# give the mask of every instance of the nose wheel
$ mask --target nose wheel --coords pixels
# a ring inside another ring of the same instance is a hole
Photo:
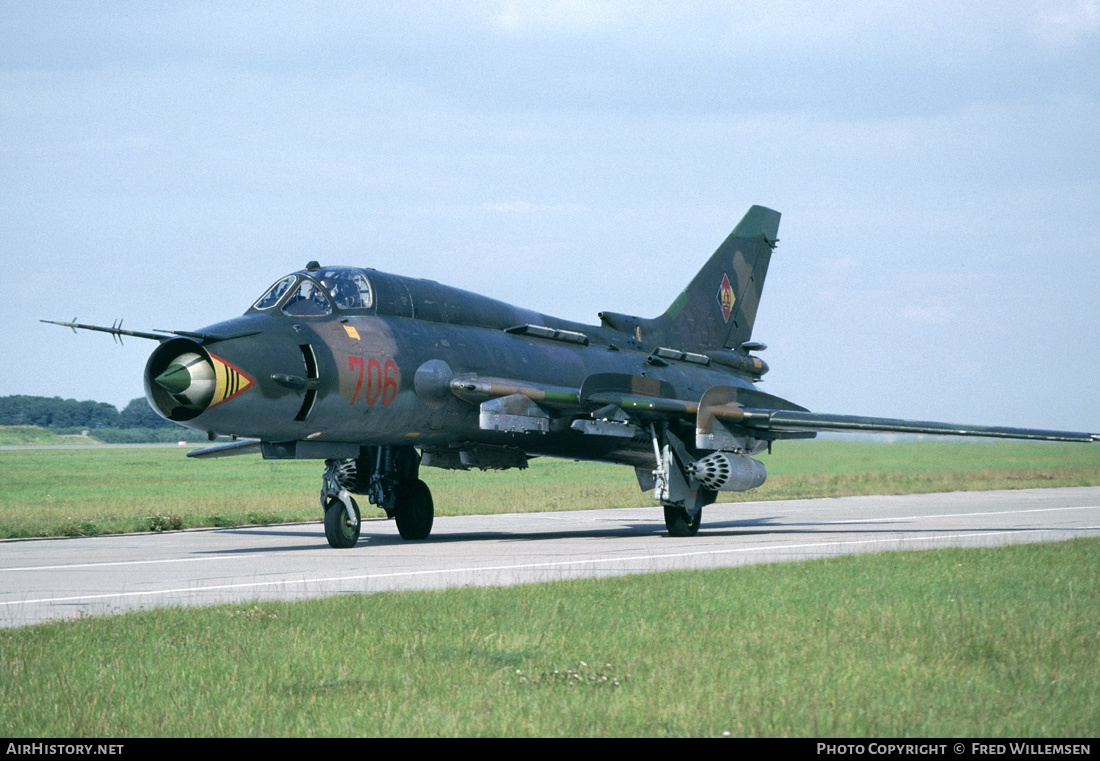
[[[354,547],[360,535],[360,515],[358,506],[354,498],[344,492],[344,498],[334,497],[329,500],[325,506],[324,521],[326,538],[332,548],[343,549]]]
[[[326,464],[326,470],[322,480],[321,503],[323,508],[326,539],[333,548],[346,549],[355,546],[360,534],[360,514],[358,504],[350,494],[347,487],[354,485],[355,479],[354,464],[330,459]]]

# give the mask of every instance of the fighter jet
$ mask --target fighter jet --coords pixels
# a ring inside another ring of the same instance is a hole
[[[402,538],[420,541],[431,534],[434,510],[430,489],[420,477],[421,466],[460,470],[522,468],[536,455],[611,462],[634,467],[640,488],[655,492],[671,536],[692,536],[700,529],[703,509],[722,491],[747,491],[765,483],[766,466],[753,457],[783,439],[812,438],[820,431],[888,432],[1082,442],[1100,442],[1100,434],[957,424],[817,413],[755,388],[769,367],[757,354],[767,347],[751,338],[768,266],[778,239],[779,212],[754,205],[666,311],[653,319],[601,311],[599,326],[569,322],[435,282],[349,266],[323,266],[316,262],[273,283],[242,316],[198,330],[143,332],[69,322],[53,324],[159,341],[144,370],[147,401],[161,416],[215,438],[227,435],[235,440],[189,452],[198,458],[260,452],[264,458],[325,460],[320,498],[327,540],[335,548],[354,547],[361,531],[357,493],[392,517]]]

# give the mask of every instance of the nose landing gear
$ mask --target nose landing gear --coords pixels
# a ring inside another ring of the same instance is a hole
[[[339,498],[332,498],[325,507],[324,514],[325,535],[331,547],[338,548],[351,548],[356,544],[360,533],[360,515],[358,506],[355,500],[348,495],[345,501]]]
[[[321,493],[321,503],[323,511],[326,537],[331,547],[343,549],[353,547],[357,542],[360,532],[360,514],[358,505],[348,492],[348,488],[354,486],[356,472],[355,461],[327,460]]]
[[[429,487],[421,480],[403,482],[398,485],[394,515],[399,533],[404,540],[421,540],[429,537],[434,517],[434,504]]]
[[[389,518],[394,518],[401,538],[408,540],[423,540],[430,535],[434,518],[434,504],[429,487],[418,477],[420,456],[413,447],[370,446],[361,448],[359,458],[352,460],[327,460],[321,492],[321,504],[324,511],[326,538],[333,548],[350,548],[356,544],[360,531],[360,517],[358,505],[348,492],[367,495],[369,502],[383,509]]]

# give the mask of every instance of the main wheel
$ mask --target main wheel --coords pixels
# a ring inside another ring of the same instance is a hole
[[[689,517],[684,509],[672,506],[664,506],[664,513],[666,526],[670,535],[674,537],[685,537],[694,536],[698,531],[701,524],[702,507],[693,517]]]
[[[349,519],[344,503],[337,497],[329,500],[325,508],[324,522],[326,538],[331,546],[339,549],[350,548],[354,546],[359,538],[361,526],[359,508],[354,498],[349,497],[355,518],[354,526]]]
[[[421,480],[402,482],[398,485],[394,515],[400,536],[407,540],[421,540],[427,538],[431,532],[434,516],[434,504],[429,487]]]

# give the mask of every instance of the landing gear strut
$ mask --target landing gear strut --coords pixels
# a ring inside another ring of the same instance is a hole
[[[666,527],[671,537],[690,537],[697,533],[701,524],[703,507],[714,502],[717,495],[716,491],[704,487],[695,477],[689,468],[696,459],[689,453],[681,440],[670,430],[666,428],[659,434],[656,426],[650,424],[650,430],[657,466],[654,475],[655,496],[663,505]]]
[[[434,517],[434,505],[429,487],[419,479],[420,456],[413,447],[372,446],[360,448],[360,457],[353,460],[327,460],[321,492],[321,502],[325,515],[326,537],[333,548],[348,548],[354,546],[359,536],[360,526],[358,505],[349,493],[365,494],[370,502],[384,510],[389,518],[394,518],[400,535],[407,540],[420,540],[429,537]]]

